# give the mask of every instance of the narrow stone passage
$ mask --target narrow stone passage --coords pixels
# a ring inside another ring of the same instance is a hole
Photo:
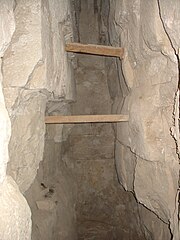
[[[0,240],[176,240],[180,240],[179,207],[179,151],[180,147],[179,126],[179,89],[180,29],[180,1],[153,0],[7,0],[0,0],[0,124]],[[114,123],[92,123],[89,118],[105,115],[127,115],[126,121]],[[88,46],[88,55],[78,54],[79,49],[75,49],[75,53],[68,50],[67,47],[78,45],[87,54],[87,44],[93,44]],[[89,124],[76,124],[73,119],[78,119],[74,115],[84,115]],[[61,119],[71,118],[70,122],[63,121],[50,124],[47,119],[57,119],[59,115]],[[111,57],[104,57],[105,49],[111,49]],[[119,54],[112,55],[112,47],[115,51],[120,50]],[[91,56],[92,51],[103,56]]]
[[[115,166],[114,153],[115,143],[113,127],[111,123],[94,123],[90,124],[75,124],[69,136],[69,148],[68,157],[74,164],[74,172],[77,182],[77,199],[76,208],[77,220],[78,240],[90,240],[94,239],[99,240],[104,239],[108,240],[123,239],[143,239],[141,230],[138,224],[137,205],[133,195],[124,191],[122,187],[118,182]],[[112,100],[110,96],[107,79],[107,73],[105,57],[80,54],[77,54],[77,67],[75,71],[75,76],[77,95],[76,103],[72,104],[72,111],[74,115],[79,114],[87,115],[96,114],[111,114]],[[86,43],[90,43],[100,44],[99,27],[99,13],[94,11],[93,1],[82,1],[81,6],[81,11],[79,17],[79,37],[81,42]]]

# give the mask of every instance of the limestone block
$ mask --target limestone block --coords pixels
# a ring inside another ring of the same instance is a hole
[[[173,104],[176,86],[176,82],[167,82],[166,87],[163,85],[149,85],[136,88],[131,95],[131,99],[129,103],[130,114],[129,127],[130,149],[139,156],[137,162],[135,173],[135,192],[138,200],[148,207],[150,209],[158,214],[160,218],[167,222],[172,217],[175,207],[174,202],[178,186],[178,164],[174,140],[171,135],[170,131],[170,127],[173,123]],[[176,76],[172,67],[172,75]],[[143,179],[146,179],[142,187]],[[166,196],[168,191],[168,197]],[[144,160],[139,160],[141,158]]]
[[[179,13],[180,9],[180,3],[178,0],[172,1],[166,1],[160,0],[159,3],[159,8],[162,20],[165,28],[172,42],[174,48],[175,48],[177,55],[179,51],[180,41],[179,37],[180,23]]]
[[[0,123],[0,183],[2,183],[5,177],[6,173],[6,166],[9,159],[8,154],[8,145],[11,132],[10,128],[10,122],[7,111],[5,107],[4,98],[2,90],[2,85],[3,77],[1,71],[0,72],[0,116],[1,114]],[[9,44],[10,41],[15,28],[13,10],[14,1],[8,0],[9,1],[1,0],[0,2],[1,6],[0,11],[0,57],[2,57]],[[2,61],[0,58],[0,69]]]
[[[65,41],[72,41],[72,30],[71,21],[69,0],[64,2],[63,0],[59,1],[55,0],[51,1],[48,1],[42,1],[42,43],[43,59],[45,59],[46,77],[47,78],[45,86],[48,90],[53,91],[54,96],[72,100],[74,97],[74,84],[73,71],[72,67],[71,58],[68,59],[67,53],[65,51]]]
[[[159,0],[159,10],[163,24],[165,30],[171,42],[173,48],[177,55],[179,56],[180,37],[179,36],[180,22],[179,13],[180,7],[180,3],[178,0],[174,1],[163,1]],[[171,220],[171,229],[173,236],[173,240],[179,239],[180,237],[180,230],[177,217],[179,209],[178,207],[179,203],[176,199],[176,208],[174,212],[174,215]],[[172,133],[175,139],[176,139],[177,149],[179,149],[179,113],[179,108],[177,102],[178,100],[176,95],[176,103],[174,111],[175,119],[175,128],[174,128]]]
[[[171,9],[169,1],[159,1],[155,0],[151,1],[145,0],[143,1],[138,0],[134,1],[111,1],[111,8],[115,8],[114,20],[118,24],[113,25],[114,32],[111,37],[111,42],[116,41],[119,37],[123,46],[127,51],[123,65],[124,76],[127,83],[131,88],[129,95],[125,98],[128,102],[129,118],[129,123],[125,126],[124,124],[117,127],[117,136],[121,143],[130,147],[131,151],[137,155],[137,164],[135,170],[135,176],[134,189],[137,199],[148,208],[153,211],[164,221],[168,223],[172,219],[176,213],[176,198],[178,186],[179,172],[179,166],[175,143],[170,130],[173,124],[173,109],[175,94],[177,90],[178,76],[178,64],[177,57],[174,50],[178,53],[177,49],[179,42],[179,23],[178,10],[180,6],[178,1],[173,2],[173,6]],[[127,186],[129,180],[124,177],[128,172],[129,168],[121,168],[118,172],[122,181],[124,186]],[[116,159],[120,159],[119,152],[116,152]],[[172,229],[177,224],[172,220]],[[124,165],[123,158],[120,166]],[[115,24],[112,20],[111,25]],[[128,140],[125,139],[125,135]]]
[[[20,88],[14,88],[10,87],[6,88],[3,87],[3,91],[5,100],[5,103],[9,116],[13,115],[13,110],[17,100],[20,94],[21,90]]]
[[[140,204],[138,208],[140,217],[140,223],[144,232],[146,239],[158,239],[167,240],[171,239],[171,235],[169,229],[168,224],[164,224],[153,212],[149,212],[148,209],[147,209],[141,205]]]
[[[135,89],[131,96],[130,109],[130,113],[129,130],[131,146],[132,151],[141,156],[142,158],[155,161],[163,161],[165,154],[165,144],[163,123],[162,116],[162,110],[156,103],[156,99],[160,98],[159,90],[159,86],[154,87],[146,86],[148,87],[143,87]]]
[[[159,52],[161,51],[167,54],[172,55],[172,58],[175,59],[174,56],[174,51],[172,48],[171,44],[167,35],[165,31],[164,30],[163,21],[162,23],[161,18],[159,12],[159,8],[158,1],[156,0],[150,1],[146,0],[142,3],[140,12],[141,16],[141,22],[143,42],[144,42],[142,48],[141,46],[141,51],[146,50],[144,51],[149,51],[145,49],[148,48],[152,50],[152,51]],[[147,53],[148,52],[144,53],[147,54]]]
[[[117,171],[119,180],[125,189],[126,190],[134,192],[134,178],[136,162],[136,156],[135,154],[131,152],[130,148],[121,144],[118,140],[116,140],[115,151],[116,170]]]
[[[0,212],[1,210],[0,219],[0,239],[5,240],[13,240],[17,239],[22,240],[31,240],[31,213],[27,203],[23,196],[21,194],[15,182],[9,177],[5,178],[6,172],[6,166],[9,158],[8,155],[8,146],[11,130],[9,117],[7,111],[5,107],[4,100],[1,83],[3,79],[1,72],[0,73],[0,116],[1,114],[0,123],[0,184]],[[1,6],[0,11],[0,57],[3,57],[4,52],[8,46],[15,28],[14,17],[13,13],[14,1],[9,0],[5,1],[1,0],[0,2]],[[1,59],[0,61],[0,67],[1,65]]]
[[[0,239],[5,240],[30,240],[31,238],[31,212],[29,207],[25,199],[20,192],[16,184],[11,177],[7,177],[3,183],[1,184],[0,191],[0,204],[1,208],[0,221]]]
[[[34,180],[39,164],[43,157],[44,141],[45,126],[44,119],[46,103],[46,97],[44,94],[37,91],[32,92],[31,90],[22,90],[17,101],[13,109],[13,114],[11,115],[12,129],[12,136],[10,141],[9,146],[10,161],[8,165],[8,171],[15,180],[19,187],[22,192],[26,191]]]
[[[54,93],[53,96],[66,98],[72,100],[75,94],[74,89],[72,62],[70,57],[69,60],[65,51],[65,41],[69,41],[72,37],[72,31],[69,5],[69,1],[50,1],[32,0],[28,1],[20,0],[16,2],[15,15],[16,29],[9,47],[5,54],[3,62],[4,82],[4,87],[24,87],[32,89],[46,89],[49,91]]]
[[[4,57],[3,65],[4,79],[4,86],[22,87],[26,86],[26,85],[31,78],[31,74],[41,65],[42,56],[41,35],[41,0],[32,0],[28,1],[22,0],[18,0],[15,10],[15,15],[16,29],[14,34],[10,45]]]
[[[134,188],[137,199],[142,203],[148,208],[155,212],[164,222],[168,223],[168,221],[171,217],[171,215],[174,210],[174,196],[176,193],[174,189],[178,186],[175,180],[177,177],[175,169],[174,171],[175,164],[169,163],[164,163],[164,164],[156,162],[153,163],[149,161],[137,158],[137,163],[135,173],[135,177]]]
[[[14,0],[1,0],[0,2],[1,6],[0,11],[0,32],[1,30],[0,39],[0,57],[2,57],[3,56],[5,51],[9,45],[12,36],[15,29],[15,25],[13,9],[14,5]]]
[[[9,161],[8,146],[11,133],[11,126],[9,117],[7,111],[5,107],[4,100],[3,91],[2,93],[2,88],[1,84],[2,78],[1,71],[0,74],[0,117],[1,115],[0,120],[0,183],[2,183],[5,177],[6,173],[6,170],[8,159]],[[1,65],[1,60],[0,62],[0,67]]]

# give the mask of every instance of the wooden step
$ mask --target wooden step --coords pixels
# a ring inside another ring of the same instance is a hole
[[[128,115],[124,115],[112,114],[110,115],[81,115],[73,116],[75,115],[67,116],[46,116],[45,119],[45,123],[48,124],[55,124],[72,123],[88,123],[109,122],[124,122],[128,121]]]
[[[71,43],[67,43],[65,49],[67,52],[84,53],[98,55],[107,56],[118,57],[122,59],[124,54],[124,48],[108,46],[100,45],[89,44]]]

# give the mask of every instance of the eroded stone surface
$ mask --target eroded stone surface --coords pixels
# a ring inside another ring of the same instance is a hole
[[[144,237],[139,221],[137,203],[133,195],[125,191],[118,181],[116,173],[114,157],[114,148],[115,132],[110,123],[100,123],[94,124],[76,124],[72,130],[69,137],[69,145],[67,149],[65,157],[71,159],[74,164],[73,171],[76,177],[77,183],[77,201],[76,205],[77,221],[78,239],[143,239]],[[117,71],[115,61],[105,61],[106,58],[79,54],[77,58],[78,66],[76,70],[75,75],[77,86],[77,101],[73,106],[73,114],[111,114],[111,102],[116,98],[116,94],[121,94],[116,84],[119,82],[117,78]],[[80,40],[86,43],[99,43],[101,33],[99,29],[101,25],[100,18],[100,4],[96,10],[93,1],[81,1],[81,11],[79,14],[79,24]],[[124,176],[126,182],[126,177],[132,178],[132,181],[127,188],[132,188],[133,182],[133,176]],[[131,162],[128,155],[127,157],[129,161],[128,168]],[[108,89],[112,89],[109,95]],[[101,2],[97,0],[97,5]],[[113,70],[110,69],[113,65]],[[132,173],[134,168],[132,167]]]
[[[11,119],[12,129],[12,133],[11,140],[9,145],[10,159],[8,166],[8,172],[14,179],[22,192],[25,192],[33,182],[40,162],[43,158],[45,127],[44,118],[47,99],[59,99],[72,100],[74,96],[73,72],[71,66],[72,65],[71,58],[68,60],[64,47],[65,41],[69,41],[72,37],[70,10],[69,1],[42,1],[38,0],[32,1],[17,0],[15,5],[13,1],[7,1],[2,1],[0,14],[7,14],[6,18],[2,18],[2,34],[0,34],[0,43],[2,42],[2,47],[0,44],[0,54],[7,48],[3,60],[3,83],[6,105]],[[67,218],[66,222],[62,216],[60,223],[62,235],[65,240],[69,230],[68,224],[73,216],[73,200],[72,202],[72,213]],[[40,227],[45,234],[44,229],[47,229],[54,224],[56,225],[56,204],[53,200],[54,212]],[[2,128],[5,134],[6,129],[6,143],[4,140],[2,145],[6,150],[3,152],[4,158],[1,158],[4,162],[2,178],[5,171],[8,158],[7,153],[7,147],[9,134],[8,129]],[[61,134],[60,130],[54,137],[56,142],[61,142]],[[5,111],[7,120],[3,118],[0,119],[7,122],[7,128],[9,128],[10,123],[7,117],[7,113]],[[11,36],[14,30],[14,25],[17,25],[9,47],[8,46]],[[16,236],[9,239],[26,239],[26,237]],[[46,234],[47,240],[55,238],[50,235]],[[30,232],[27,232],[27,239],[30,239]],[[10,28],[4,29],[6,24]],[[60,206],[60,211],[65,208]],[[65,210],[61,216],[66,214]],[[24,224],[24,231],[27,226]],[[37,239],[42,239],[39,235]],[[15,8],[13,16],[13,7]],[[66,194],[63,190],[61,193]],[[16,230],[20,229],[19,225]],[[26,217],[30,218],[30,215]]]
[[[8,147],[11,131],[10,120],[7,111],[5,107],[4,98],[2,91],[2,87],[0,82],[0,116],[1,114],[0,123],[0,131],[1,135],[0,140],[0,183],[2,183],[6,175],[6,171],[7,163],[9,160]],[[2,76],[0,72],[0,81],[2,80]]]
[[[174,14],[180,5],[177,0],[169,12],[169,2],[163,1],[144,1],[130,1],[126,2],[120,1],[111,1],[111,8],[110,13],[114,18],[116,23],[114,26],[113,17],[111,24],[112,28],[111,42],[122,46],[126,48],[125,58],[122,62],[122,67],[126,83],[129,89],[129,94],[123,87],[121,91],[126,92],[125,101],[122,101],[118,104],[123,108],[119,108],[118,112],[129,112],[129,124],[123,124],[117,128],[117,139],[124,145],[130,148],[132,155],[137,155],[137,163],[131,175],[134,175],[134,191],[138,200],[155,213],[166,222],[172,221],[172,226],[175,226],[173,220],[176,209],[175,202],[178,186],[179,170],[179,166],[174,139],[172,138],[170,129],[173,124],[173,109],[175,94],[177,89],[178,77],[178,64],[174,49],[177,51],[177,47],[179,39],[178,32],[174,30],[179,27],[179,20],[178,15]],[[129,173],[130,167],[118,170],[122,184],[126,187],[132,184],[132,178],[124,178]],[[121,152],[116,150],[116,156],[117,166],[126,166],[125,161],[125,157],[120,160]],[[161,233],[157,239],[164,239]],[[175,239],[179,239],[176,234]],[[121,44],[118,40],[121,39]]]
[[[6,173],[6,169],[7,163],[9,159],[8,152],[8,145],[11,132],[10,120],[9,119],[5,105],[4,98],[2,90],[2,86],[3,76],[1,70],[0,72],[0,114],[1,112],[0,129],[1,134],[0,143],[0,183],[2,183],[5,177]],[[5,1],[1,0],[0,19],[0,49],[0,56],[2,57],[10,42],[13,33],[15,28],[13,9],[14,1],[8,0],[9,1]],[[0,69],[2,65],[2,60],[0,60]],[[7,28],[7,24],[8,22],[8,26]]]
[[[22,90],[19,94],[18,98],[15,105],[13,107],[13,111],[11,115],[12,129],[12,134],[11,139],[9,145],[9,152],[11,160],[8,165],[8,173],[14,178],[18,185],[21,191],[24,192],[29,188],[35,177],[38,169],[39,163],[42,159],[44,148],[44,135],[45,129],[44,116],[46,105],[46,95],[38,92],[39,91]]]
[[[33,226],[32,230],[32,239],[34,240],[43,239],[47,240],[52,239],[62,239],[66,240],[77,239],[76,228],[75,204],[76,200],[76,182],[74,177],[71,171],[72,166],[69,163],[73,161],[70,159],[63,159],[61,155],[65,155],[67,144],[66,140],[56,142],[55,137],[57,133],[55,124],[47,127],[45,146],[44,158],[40,165],[35,181],[25,194],[31,207],[32,211]],[[63,126],[59,133],[63,139],[67,133],[64,126]]]
[[[4,87],[24,87],[32,89],[39,89],[44,88],[51,92],[53,92],[56,97],[73,98],[74,89],[73,84],[71,61],[67,59],[67,55],[64,48],[65,42],[72,38],[72,33],[70,17],[69,1],[45,1],[35,0],[37,1],[17,1],[15,13],[16,30],[14,34],[10,45],[4,57],[3,67],[4,75]]]
[[[17,239],[22,240],[30,240],[31,238],[31,212],[29,207],[25,199],[20,192],[17,186],[17,185],[11,177],[7,177],[1,186],[0,191],[0,204],[1,208],[0,221],[0,239],[5,240],[13,240]]]
[[[3,70],[4,78],[3,82],[6,104],[11,118],[12,130],[12,136],[9,148],[10,150],[11,160],[9,164],[9,172],[17,182],[23,192],[28,189],[34,179],[39,163],[42,159],[43,149],[43,140],[45,131],[44,124],[45,107],[47,99],[52,98],[63,98],[67,100],[72,100],[74,96],[74,87],[72,79],[71,60],[67,60],[67,55],[64,50],[65,42],[72,38],[72,34],[70,14],[70,7],[68,1],[30,1],[20,0],[16,2],[15,17],[16,29],[9,47],[8,48],[3,59]]]
[[[4,57],[3,69],[4,73],[4,86],[20,87],[24,87],[28,83],[30,75],[33,71],[38,63],[42,58],[41,33],[41,1],[38,0],[34,1],[17,1],[15,11],[15,17],[16,29],[14,34],[10,45]]]
[[[122,184],[125,189],[129,191],[133,191],[134,187],[134,173],[136,165],[136,155],[132,153],[129,147],[122,145],[118,140],[116,143],[115,153],[116,157],[116,169],[118,176],[119,180]]]
[[[10,120],[5,106],[4,97],[2,90],[2,86],[3,76],[0,70],[0,73],[0,130],[0,213],[0,239],[5,240],[17,239],[22,240],[26,239],[27,240],[31,240],[31,213],[28,205],[26,201],[20,192],[16,183],[11,178],[6,176],[6,169],[7,163],[9,159],[8,150],[8,145],[11,132]],[[15,28],[14,16],[13,12],[14,2],[10,0],[6,1],[1,0],[0,5],[1,3],[0,14],[0,57],[3,57],[4,53],[8,46]],[[0,59],[0,69],[2,62]]]
[[[147,209],[141,205],[139,205],[138,208],[140,219],[140,223],[144,232],[144,235],[145,239],[155,239],[153,240],[160,239],[171,239],[171,235],[167,224],[165,224],[152,212],[151,212]]]
[[[102,17],[100,27],[96,24],[99,19],[97,14],[99,5],[93,5],[93,1],[81,1],[82,9],[88,9],[88,16],[86,11],[81,11],[81,16],[84,20],[79,30],[85,34],[80,36],[80,41],[86,41],[89,31],[95,34],[89,35],[88,42],[110,43],[115,46],[122,46],[126,48],[122,67],[119,60],[106,60],[106,64],[97,57],[87,58],[83,56],[78,62],[79,66],[77,73],[78,96],[84,95],[83,102],[81,96],[77,98],[78,103],[74,108],[74,114],[93,114],[110,113],[111,99],[113,103],[113,112],[129,113],[129,123],[122,123],[114,127],[117,139],[116,148],[116,168],[120,181],[126,189],[134,192],[139,202],[149,209],[157,214],[160,219],[167,223],[171,222],[171,228],[175,240],[179,239],[176,198],[178,185],[179,169],[175,142],[171,136],[170,129],[173,124],[173,107],[178,78],[178,63],[177,58],[179,42],[179,4],[177,0],[172,4],[167,1],[158,0],[130,1],[111,0],[109,10],[109,1],[102,1],[101,10],[106,14],[110,10],[109,40],[107,34],[108,23],[106,18]],[[1,57],[7,48],[16,24],[16,29],[11,43],[3,59],[4,90],[8,111],[11,117],[12,127],[12,136],[10,144],[10,160],[8,171],[18,183],[21,191],[27,190],[32,183],[43,154],[44,122],[45,106],[47,98],[56,99],[74,100],[73,72],[71,68],[72,57],[68,60],[64,48],[65,41],[70,41],[72,37],[69,1],[16,0],[15,23],[13,16],[14,1],[1,1],[0,12],[1,17],[0,52]],[[103,223],[99,225],[100,229],[88,223],[83,226],[98,238],[98,230],[103,239],[112,237],[116,220],[127,217],[125,209],[128,209],[130,219],[142,220],[143,228],[133,222],[130,230],[131,236],[125,233],[129,226],[124,224],[121,229],[116,228],[116,234],[134,239],[133,231],[137,230],[137,236],[142,237],[142,228],[146,238],[169,240],[170,236],[168,226],[143,207],[139,209],[139,216],[136,201],[129,195],[120,200],[123,189],[117,190],[117,186],[114,181],[114,167],[112,145],[114,138],[112,133],[105,125],[101,125],[93,127],[89,124],[82,127],[77,126],[69,140],[69,128],[63,136],[63,127],[53,127],[48,129],[47,148],[43,176],[41,170],[29,193],[29,201],[32,208],[36,209],[35,201],[46,201],[41,184],[45,179],[48,190],[52,189],[56,192],[50,197],[54,207],[49,211],[39,212],[33,211],[34,228],[38,226],[39,231],[33,231],[33,239],[54,239],[54,229],[59,229],[56,236],[71,240],[76,237],[74,223],[74,206],[75,200],[73,179],[68,168],[74,168],[73,157],[76,161],[77,178],[85,183],[79,189],[81,198],[85,198],[84,193],[88,184],[89,189],[87,202],[80,204],[81,215],[98,220],[102,217],[113,222],[113,227]],[[26,203],[10,179],[1,184],[4,188],[1,207],[12,202],[13,197],[9,191],[18,198],[18,210],[12,220],[9,215],[13,214],[9,208],[8,221],[12,221],[2,225],[2,239],[30,239],[30,214]],[[4,104],[3,95],[0,91],[0,111],[3,116],[0,122],[1,139],[0,144],[0,182],[4,181],[8,155],[7,146],[10,134],[10,123]],[[97,203],[94,209],[95,215],[91,208],[86,208],[86,203],[93,204],[95,199]],[[14,220],[18,224],[19,234],[16,228],[12,229]],[[61,141],[67,140],[61,152]],[[72,152],[66,153],[70,142]],[[105,197],[107,192],[115,197]],[[85,145],[83,152],[77,149]],[[117,206],[113,210],[106,205]],[[110,95],[104,90],[108,87],[110,91]],[[55,165],[51,164],[51,159],[55,160]],[[3,207],[2,213],[10,205]],[[120,74],[114,74],[118,68]],[[130,202],[128,206],[124,198]],[[8,231],[4,231],[4,227],[8,227]],[[108,84],[103,82],[108,79]],[[80,137],[85,132],[86,136]],[[94,18],[89,17],[92,13]]]
[[[1,0],[1,7],[0,11],[1,21],[1,27],[0,44],[0,57],[3,57],[5,51],[9,45],[10,42],[15,29],[15,25],[13,8],[15,4],[14,0]]]
[[[60,108],[63,99],[65,105],[74,98],[75,90],[73,81],[72,60],[71,55],[68,61],[65,49],[65,42],[71,40],[72,36],[70,9],[69,1],[41,1],[39,0],[33,1],[16,0],[15,15],[16,30],[9,47],[7,50],[3,59],[3,67],[4,79],[3,83],[6,105],[11,119],[12,129],[12,134],[9,146],[10,157],[10,161],[8,165],[8,172],[14,179],[22,192],[29,190],[26,195],[32,211],[33,226],[32,239],[55,239],[60,237],[62,239],[75,239],[74,189],[72,179],[69,183],[68,176],[69,173],[64,163],[59,166],[59,160],[61,153],[61,142],[67,138],[69,129],[63,135],[63,127],[59,126],[49,127],[47,133],[47,143],[45,148],[47,149],[45,163],[43,167],[44,173],[43,179],[41,170],[39,179],[35,178],[40,162],[43,158],[44,146],[45,125],[44,120],[46,104],[49,99],[54,103],[47,111],[50,114],[60,110],[57,105],[60,104]],[[48,187],[46,193],[41,185],[41,181],[46,183]],[[48,194],[51,188],[55,191],[50,200]],[[37,203],[38,203],[39,208],[37,211]],[[45,182],[44,176],[47,177]]]

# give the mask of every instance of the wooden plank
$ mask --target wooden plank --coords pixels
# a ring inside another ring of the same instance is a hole
[[[124,48],[116,47],[107,46],[101,45],[88,44],[72,43],[67,43],[65,49],[68,52],[84,53],[97,55],[110,56],[116,57],[123,58],[124,52]]]
[[[46,116],[45,119],[45,123],[48,124],[73,123],[89,123],[106,122],[124,122],[128,121],[128,115],[115,115],[111,114],[113,115],[84,115],[72,116],[74,115],[68,116]]]

